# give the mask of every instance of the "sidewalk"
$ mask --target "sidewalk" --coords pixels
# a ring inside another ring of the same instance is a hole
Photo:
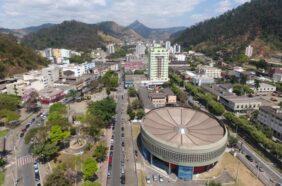
[[[103,162],[99,164],[99,172],[98,174],[99,180],[102,186],[106,186],[107,184],[107,179],[108,163],[108,157],[110,146],[110,141],[112,133],[112,130],[111,129],[107,129],[105,133],[105,139],[107,139],[106,144],[107,142],[108,152],[106,158],[107,159]]]

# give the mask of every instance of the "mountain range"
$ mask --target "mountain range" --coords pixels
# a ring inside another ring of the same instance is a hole
[[[180,43],[184,48],[197,50],[205,53],[211,56],[214,56],[220,53],[225,55],[225,61],[228,61],[244,52],[246,46],[251,45],[254,47],[254,57],[266,58],[282,51],[282,0],[252,0],[252,1],[244,4],[219,16],[199,23],[183,31],[172,34],[171,39],[175,42]]]
[[[113,42],[133,41],[146,40],[165,40],[169,39],[170,35],[178,31],[186,29],[183,27],[161,28],[150,28],[146,26],[138,21],[136,21],[128,26],[122,26],[112,21],[108,21],[102,22],[95,24],[88,24],[73,20],[71,21],[65,21],[59,24],[45,24],[38,26],[29,27],[21,29],[8,29],[0,28],[0,32],[5,33],[12,34],[17,37],[25,44],[36,49],[42,49],[48,47],[63,47],[67,48],[80,50],[84,50],[95,47],[103,47],[106,43]]]

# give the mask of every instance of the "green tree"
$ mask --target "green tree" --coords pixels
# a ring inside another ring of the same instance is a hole
[[[109,88],[112,89],[116,88],[118,85],[118,74],[116,72],[109,70],[111,71],[108,71],[104,74],[102,78],[102,83],[103,81],[104,86]]]
[[[77,95],[78,94],[77,90],[72,89],[68,92],[67,97],[74,99]]]
[[[99,163],[100,162],[101,162],[105,160],[106,158],[108,148],[107,147],[104,143],[100,143],[95,149],[93,155]]]
[[[13,111],[17,110],[19,107],[20,102],[20,98],[18,96],[5,94],[0,94],[0,110],[5,109]]]
[[[7,162],[4,158],[0,157],[0,167],[4,167],[7,163]]]
[[[211,181],[206,183],[205,185],[208,186],[221,186],[221,183],[216,182],[213,180]]]
[[[128,90],[128,94],[130,97],[134,97],[137,96],[137,92],[135,88],[133,87],[129,87]]]
[[[100,183],[96,181],[94,182],[92,182],[88,180],[84,181],[85,182],[81,185],[84,186],[101,186],[101,184]]]
[[[136,113],[136,115],[138,119],[142,119],[145,114],[144,110],[142,109],[138,109]]]
[[[61,127],[62,126],[57,125],[53,125],[51,128],[49,135],[51,142],[56,144],[66,139],[70,136],[70,132],[68,131],[63,131]]]
[[[49,109],[49,113],[58,112],[56,113],[62,114],[66,114],[67,110],[66,104],[65,106],[63,103],[54,103]]]
[[[51,141],[45,141],[47,142],[32,144],[31,148],[32,152],[32,154],[39,157],[39,159],[44,160],[42,161],[47,161],[54,157],[57,153],[59,151],[59,147],[54,143],[49,142]]]
[[[260,84],[259,80],[255,79],[254,81],[255,85],[255,87],[257,90],[260,86]]]
[[[70,179],[69,181],[65,175],[65,171],[63,169],[59,168],[55,168],[52,173],[47,176],[46,183],[43,185],[50,186],[70,186],[72,185],[70,181]]]
[[[97,173],[98,169],[98,165],[95,159],[94,159],[90,157],[88,158],[83,162],[82,166],[82,170],[83,176],[85,180],[91,180],[96,173]]]
[[[142,107],[141,101],[138,99],[134,99],[136,100],[133,100],[131,105],[133,109],[138,109]]]
[[[237,145],[236,144],[238,143],[238,138],[233,135],[230,134],[228,137],[228,143],[229,147],[233,147]]]
[[[88,114],[95,116],[99,116],[104,122],[109,122],[114,114],[115,114],[116,105],[115,101],[111,98],[110,99],[109,97],[102,100],[90,103],[87,110]]]

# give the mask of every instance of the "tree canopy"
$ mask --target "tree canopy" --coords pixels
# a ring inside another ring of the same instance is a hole
[[[98,165],[95,159],[94,159],[90,157],[88,158],[83,162],[82,166],[82,170],[83,176],[85,180],[91,180],[96,173],[97,173],[98,169]]]

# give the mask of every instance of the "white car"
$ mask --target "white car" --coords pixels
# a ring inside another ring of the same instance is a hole
[[[149,184],[151,183],[150,178],[148,175],[146,178],[146,183]]]
[[[159,182],[163,182],[164,181],[163,177],[159,175]]]

